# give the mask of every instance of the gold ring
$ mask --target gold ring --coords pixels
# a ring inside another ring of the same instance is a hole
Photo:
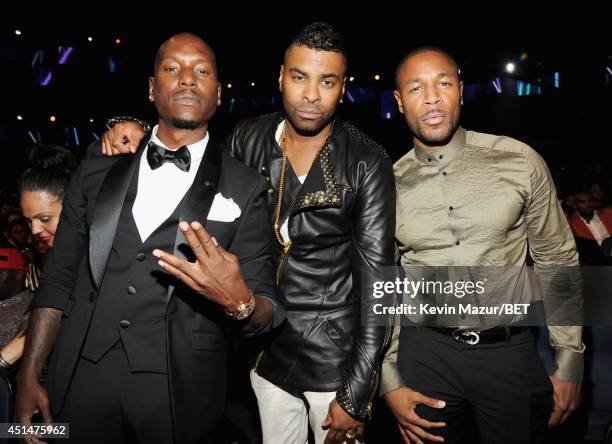
[[[345,434],[345,437],[348,439],[352,439],[356,437],[356,434],[354,432],[350,432],[348,430]]]

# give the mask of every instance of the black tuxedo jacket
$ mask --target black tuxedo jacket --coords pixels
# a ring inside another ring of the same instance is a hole
[[[51,307],[63,310],[62,326],[51,357],[47,383],[52,411],[60,411],[97,302],[98,289],[105,276],[105,270],[116,231],[121,229],[118,222],[130,179],[137,169],[148,141],[145,137],[137,156],[102,157],[99,142],[95,142],[74,175],[66,195],[54,245],[45,265],[41,286],[33,302],[33,307]],[[222,416],[225,400],[225,372],[227,336],[232,324],[217,306],[178,282],[169,286],[166,309],[168,374],[171,393],[171,405],[177,442],[197,442],[205,437]],[[242,274],[253,293],[275,300],[274,267],[270,251],[273,236],[266,207],[267,185],[259,174],[222,152],[217,144],[210,139],[196,176],[186,198],[180,220],[201,222],[220,244],[240,259]],[[230,222],[208,220],[209,211],[216,193],[235,202],[241,210],[240,217]],[[174,255],[190,258],[191,251],[177,226]],[[283,319],[281,306],[275,312],[274,325]]]

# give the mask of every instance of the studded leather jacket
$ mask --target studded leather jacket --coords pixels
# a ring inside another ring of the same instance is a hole
[[[257,360],[255,371],[269,381],[289,391],[335,391],[338,402],[353,418],[364,419],[377,386],[383,349],[390,333],[389,323],[378,318],[374,321],[363,319],[362,308],[368,309],[373,292],[361,288],[364,275],[379,275],[385,267],[392,267],[394,262],[395,192],[392,164],[384,149],[348,123],[336,119],[329,139],[316,158],[303,184],[298,179],[287,161],[279,224],[288,219],[288,233],[292,242],[288,252],[276,241],[277,281],[280,301],[287,310],[287,321],[274,331]],[[231,155],[260,172],[268,182],[270,223],[274,223],[283,153],[276,139],[276,132],[283,119],[282,112],[241,121],[227,140],[227,149]]]

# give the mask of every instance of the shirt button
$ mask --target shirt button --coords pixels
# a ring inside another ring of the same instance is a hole
[[[429,163],[430,162],[433,160],[430,158],[427,159]]]
[[[127,287],[127,293],[131,295],[135,295],[137,292],[136,288],[135,287],[130,285],[130,286]]]
[[[440,160],[443,159],[443,155],[439,155],[439,158]]]
[[[127,320],[121,320],[119,324],[120,326],[120,327],[124,328],[124,329],[129,327],[130,326],[130,322]]]
[[[442,176],[446,176],[447,174],[447,173],[445,170],[442,174],[444,175]]]
[[[136,256],[137,261],[141,262],[145,260],[146,258],[145,254],[143,253],[138,253]]]
[[[92,303],[95,301],[96,296],[96,292],[92,291],[93,292],[90,292],[89,298],[89,302]]]
[[[458,240],[455,242],[455,245],[458,245],[456,246],[460,245],[460,241]]]
[[[450,206],[449,209],[449,211],[453,211],[454,210],[453,206]]]

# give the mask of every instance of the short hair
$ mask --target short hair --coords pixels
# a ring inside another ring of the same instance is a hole
[[[314,22],[306,26],[295,35],[288,46],[287,51],[294,46],[303,46],[318,51],[328,51],[341,53],[347,62],[348,60],[347,53],[340,33],[333,28],[330,24],[323,22]]]
[[[181,32],[171,36],[162,43],[158,48],[155,54],[154,64],[153,69],[153,75],[156,75],[162,60],[163,51],[167,43],[172,39],[178,37],[188,37],[193,38],[201,42],[210,50],[212,57],[211,63],[212,63],[215,72],[218,77],[218,69],[215,51],[213,49],[203,38],[196,34],[191,32]]]
[[[461,71],[455,57],[448,52],[438,47],[432,46],[421,46],[409,52],[401,58],[396,67],[395,74],[395,80],[396,88],[399,88],[399,78],[400,72],[403,66],[407,60],[416,55],[428,52],[436,52],[444,56],[456,67],[459,80],[462,80],[461,75]]]

